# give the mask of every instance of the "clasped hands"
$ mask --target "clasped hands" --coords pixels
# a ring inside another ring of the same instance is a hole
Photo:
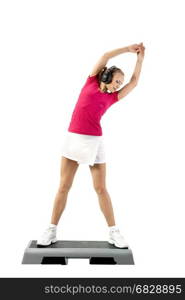
[[[130,52],[137,53],[138,57],[138,58],[142,58],[142,59],[144,58],[144,54],[145,48],[143,44],[144,43],[139,43],[141,44],[135,44],[128,46],[128,51]]]

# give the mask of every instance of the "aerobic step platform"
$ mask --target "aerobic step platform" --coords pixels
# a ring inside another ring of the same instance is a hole
[[[56,264],[67,265],[70,258],[89,259],[89,264],[116,264],[133,265],[134,263],[132,252],[130,248],[118,248],[110,244],[106,241],[77,241],[63,240],[59,240],[55,243],[49,246],[37,246],[36,240],[29,241],[29,243],[24,253],[22,264]]]

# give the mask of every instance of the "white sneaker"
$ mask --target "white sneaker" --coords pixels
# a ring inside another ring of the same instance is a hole
[[[109,241],[107,241],[111,244],[113,244],[117,247],[122,248],[129,248],[129,246],[127,242],[126,242],[124,238],[120,233],[119,229],[113,229],[115,230],[110,230],[109,235]]]
[[[50,245],[51,244],[56,242],[57,241],[56,234],[56,228],[48,227],[44,232],[41,237],[37,240],[37,245],[46,246]]]

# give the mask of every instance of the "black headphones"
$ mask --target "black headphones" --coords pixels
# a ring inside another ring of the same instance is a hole
[[[110,67],[111,68],[105,70],[102,75],[101,80],[103,82],[107,84],[111,83],[112,81],[113,76],[113,72],[116,70],[117,70],[119,69],[115,66],[114,66]]]

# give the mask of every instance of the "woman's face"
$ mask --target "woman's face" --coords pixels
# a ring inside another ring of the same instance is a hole
[[[111,83],[107,84],[106,85],[108,89],[110,92],[114,92],[119,89],[122,84],[123,84],[124,80],[124,76],[123,74],[119,72],[116,72],[113,74],[113,78]]]

